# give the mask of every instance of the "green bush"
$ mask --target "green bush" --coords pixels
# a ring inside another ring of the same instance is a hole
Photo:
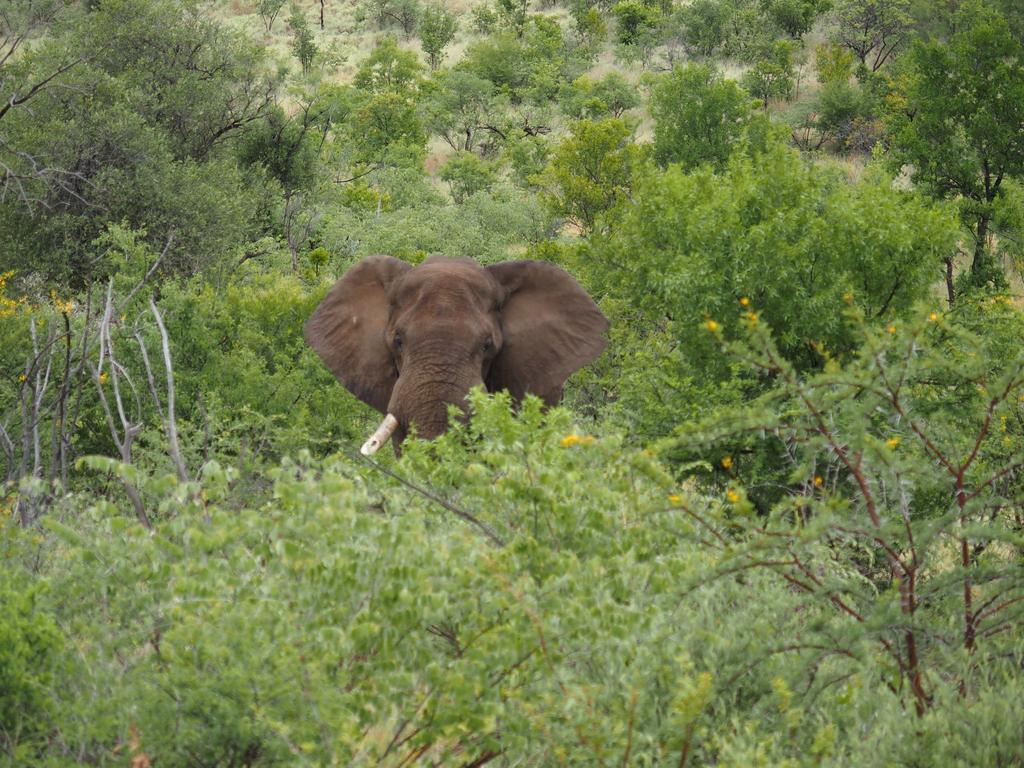
[[[642,181],[629,204],[622,206],[615,231],[592,240],[581,257],[601,290],[622,298],[656,318],[667,317],[687,356],[703,376],[724,377],[729,366],[701,330],[708,321],[730,329],[736,326],[734,311],[746,298],[775,330],[780,351],[801,368],[816,367],[832,356],[850,354],[857,345],[842,312],[847,295],[871,317],[881,319],[897,315],[925,296],[955,236],[955,225],[947,209],[932,206],[894,188],[885,176],[868,177],[856,184],[843,183],[835,171],[807,163],[794,151],[775,144],[754,157],[737,152],[721,174],[706,168],[688,174],[676,166]]]
[[[931,698],[920,718],[897,714],[915,702],[883,644],[892,626],[902,626],[889,589],[874,590],[870,578],[886,577],[855,537],[839,536],[857,487],[851,478],[816,469],[830,480],[810,495],[795,488],[768,520],[749,514],[740,479],[721,496],[681,489],[655,457],[613,433],[587,435],[561,408],[546,412],[533,399],[514,414],[506,396],[472,395],[473,419],[431,443],[408,442],[401,462],[383,456],[375,466],[338,455],[318,462],[303,454],[266,473],[272,487],[265,503],[238,508],[230,501],[230,474],[208,465],[202,495],[173,493],[168,513],[151,534],[126,521],[110,501],[97,501],[69,527],[50,517],[52,563],[46,566],[53,590],[61,595],[60,620],[76,628],[81,659],[58,693],[62,708],[88,699],[93,727],[64,733],[69,749],[97,741],[173,766],[205,761],[266,766],[293,759],[355,763],[488,758],[531,763],[620,764],[624,753],[644,765],[680,761],[742,765],[756,755],[772,765],[813,753],[826,765],[901,763],[949,731],[957,735],[938,754],[961,755],[969,733],[955,724],[970,709],[973,729],[991,736],[982,749],[995,760],[1011,757],[1019,727],[1011,718],[1022,689],[1009,673],[1021,649],[1009,633],[979,642],[965,697],[955,694],[959,658],[930,643],[926,660]],[[831,591],[795,589],[784,568],[758,567],[759,554],[788,543],[798,559],[877,620],[861,625],[830,598]],[[872,472],[903,471],[911,455],[887,464],[891,449],[868,433]],[[917,619],[935,631],[955,634],[942,601],[921,606]],[[871,401],[835,400],[836,413],[871,415]],[[812,505],[820,524],[792,527],[795,505]],[[958,581],[934,572],[926,582],[958,594]],[[997,575],[1011,586],[1019,566],[1004,560]],[[902,536],[902,526],[886,512],[885,536]],[[879,342],[903,350],[904,338],[882,333]],[[802,430],[799,412],[779,422]],[[95,593],[104,594],[104,613],[92,609]],[[930,523],[914,518],[916,542]],[[825,448],[812,440],[807,457]]]
[[[28,765],[50,728],[53,711],[54,685],[59,681],[55,670],[62,647],[63,638],[51,614],[45,611],[39,600],[40,586],[33,583],[21,573],[6,566],[0,573],[0,755],[5,755],[16,764]],[[0,517],[0,526],[9,524],[9,517]]]

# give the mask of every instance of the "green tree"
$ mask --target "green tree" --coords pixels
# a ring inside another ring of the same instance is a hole
[[[765,57],[765,52],[771,49],[774,42],[784,33],[770,18],[766,17],[757,0],[724,0],[728,8],[724,39],[721,46],[721,52],[726,55],[735,57],[747,64],[751,64]]]
[[[863,151],[872,147],[875,136],[872,130],[864,130],[874,123],[874,118],[862,88],[843,79],[825,82],[822,87],[809,101],[797,105],[786,118],[794,127],[793,140],[803,150],[817,150],[827,142],[832,141],[837,149],[851,149]]]
[[[370,54],[360,65],[354,79],[355,86],[369,93],[380,93],[385,91],[410,92],[415,90],[423,69],[415,53],[400,48],[395,38],[388,35],[372,50]]]
[[[157,126],[169,136],[176,158],[203,159],[261,117],[275,98],[276,79],[268,77],[264,50],[213,20],[197,6],[162,0],[109,0],[80,20],[80,24],[68,27],[59,44],[77,52],[88,50],[92,73],[100,72],[116,81],[121,94],[102,93],[104,101],[116,98],[151,125]],[[105,89],[94,80],[93,91],[101,92]]]
[[[760,7],[762,12],[770,22],[778,27],[791,37],[797,39],[802,38],[811,28],[819,16],[831,6],[831,0],[760,0]]]
[[[625,120],[611,118],[599,121],[578,121],[572,125],[571,134],[554,151],[540,181],[552,210],[567,217],[585,233],[593,230],[602,214],[612,209],[629,194],[643,158],[643,151],[633,141],[633,129]]]
[[[743,74],[741,82],[750,94],[758,98],[766,110],[769,101],[774,98],[788,98],[793,91],[795,74],[793,60],[794,46],[789,40],[776,40],[759,54],[750,69]]]
[[[708,533],[716,524],[744,531],[738,539],[720,540],[723,572],[769,568],[810,601],[827,601],[835,613],[800,641],[833,651],[867,642],[889,658],[897,692],[921,720],[946,696],[958,697],[999,665],[992,642],[1004,624],[1017,625],[1022,575],[1017,557],[996,555],[997,543],[1015,541],[1014,524],[997,511],[1020,491],[1018,478],[1000,487],[993,481],[1022,459],[1019,438],[992,425],[1006,424],[1022,412],[1018,397],[1024,385],[1024,359],[1018,350],[1007,357],[995,357],[987,341],[938,313],[925,310],[898,326],[875,330],[857,311],[849,313],[861,339],[855,357],[843,365],[833,361],[823,373],[803,376],[781,355],[755,312],[749,314],[741,343],[729,343],[717,328],[711,330],[726,351],[756,374],[768,373],[775,382],[771,393],[730,415],[717,414],[696,431],[684,430],[677,442],[682,446],[711,442],[723,450],[729,438],[786,445],[790,460],[788,493],[756,515],[744,485],[759,485],[752,456],[727,453],[722,463],[730,475],[726,506],[699,525]],[[944,538],[954,547],[938,548],[923,544]],[[956,417],[939,405],[957,400]]]
[[[504,25],[513,32],[517,39],[522,39],[527,25],[529,0],[494,0],[500,18]]]
[[[612,11],[616,20],[616,32],[617,40],[620,44],[628,46],[636,46],[641,44],[655,29],[661,18],[661,13],[658,7],[639,0],[623,0],[613,6]]]
[[[964,5],[955,17],[957,30],[946,44],[939,41],[918,41],[905,58],[906,76],[896,81],[894,93],[888,99],[888,125],[894,165],[910,164],[916,186],[935,197],[955,199],[973,239],[972,281],[977,284],[1003,279],[999,266],[994,262],[989,241],[993,207],[1002,190],[1004,179],[1024,175],[1024,143],[1021,139],[1021,127],[1024,123],[1024,47],[1012,34],[1004,19],[989,6],[975,1]]]
[[[912,20],[910,13],[910,0],[836,0],[833,11],[835,26],[831,36],[834,41],[852,52],[858,59],[862,68],[874,72],[881,68],[910,39]]]
[[[419,35],[422,47],[427,56],[431,69],[436,70],[443,58],[444,50],[454,39],[457,29],[457,23],[455,15],[442,6],[435,4],[430,4],[425,7],[422,13],[419,25]]]
[[[506,94],[513,106],[526,104],[536,107],[548,107],[557,95],[563,83],[579,76],[586,63],[567,48],[562,30],[557,22],[547,16],[532,16],[521,40],[509,33],[498,33],[471,44],[457,68],[491,81],[499,92]]]
[[[495,182],[497,177],[493,165],[481,159],[473,153],[467,152],[459,152],[449,158],[441,170],[440,176],[448,185],[453,199],[457,204],[461,204],[469,197],[478,192],[488,190]]]
[[[526,48],[522,41],[507,33],[500,33],[477,41],[469,46],[458,68],[491,82],[496,88],[505,92],[515,101],[522,101],[535,73]]]
[[[419,0],[393,0],[391,8],[391,16],[398,24],[407,38],[411,36],[416,29],[420,19],[422,10]]]
[[[0,271],[17,267],[43,281],[58,280],[77,289],[108,269],[95,243],[112,219],[143,230],[157,252],[167,247],[160,269],[185,274],[224,261],[236,246],[258,236],[256,230],[271,219],[272,195],[263,194],[266,178],[261,170],[239,168],[234,150],[239,139],[269,112],[277,83],[268,77],[260,51],[192,7],[177,3],[112,0],[86,14],[76,15],[18,60],[18,68],[32,79],[53,74],[52,65],[89,50],[89,58],[59,76],[60,89],[45,87],[31,98],[32,113],[15,106],[4,114],[0,159],[19,179],[0,205],[0,228],[7,236]],[[35,204],[47,215],[35,215]]]
[[[596,46],[605,41],[608,33],[607,25],[599,9],[593,6],[586,0],[575,0],[571,3],[570,10],[577,34],[586,45]]]
[[[723,0],[693,0],[695,1],[679,9],[685,45],[692,52],[707,57],[712,56],[725,42],[729,32],[728,25],[732,15],[731,5]]]
[[[411,166],[421,169],[425,149],[426,137],[416,101],[411,95],[391,90],[386,90],[373,95],[356,110],[348,127],[349,135],[355,149],[355,160],[360,163]]]
[[[718,167],[724,166],[733,148],[738,142],[751,118],[752,110],[751,98],[733,81],[723,78],[713,65],[691,64],[673,70],[656,81],[651,93],[650,111],[655,122],[654,158],[662,167],[675,162],[689,169],[706,162]]]
[[[419,19],[421,11],[420,0],[364,0],[357,9],[357,18],[371,17],[378,26],[382,28],[397,24],[408,38],[415,29]]]
[[[429,130],[438,135],[454,150],[477,151],[484,137],[498,137],[503,121],[502,111],[497,101],[495,88],[492,82],[467,71],[457,69],[437,75],[422,103],[426,124]]]
[[[301,65],[303,74],[308,74],[312,66],[313,61],[318,51],[314,38],[314,34],[302,9],[297,5],[292,5],[291,11],[288,21],[288,25],[292,35],[292,52]]]
[[[815,69],[819,82],[826,84],[834,82],[848,82],[853,73],[852,66],[854,54],[836,42],[818,45],[815,50]]]
[[[239,143],[239,158],[247,165],[261,165],[275,178],[279,181],[286,194],[297,189],[310,187],[316,174],[318,162],[317,147],[316,104],[305,104],[295,116],[289,118],[281,108],[272,109],[262,121],[253,126]]]
[[[635,87],[631,85],[619,72],[610,72],[599,80],[594,81],[585,76],[574,81],[561,100],[562,109],[571,117],[578,119],[595,119],[607,116],[619,118],[627,111],[640,105],[640,98]]]
[[[262,20],[268,33],[272,31],[273,24],[285,3],[285,0],[258,0],[256,8],[258,14]]]

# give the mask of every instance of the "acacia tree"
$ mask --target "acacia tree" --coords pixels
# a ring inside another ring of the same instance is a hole
[[[259,0],[257,7],[257,12],[264,24],[267,32],[271,32],[274,22],[284,5],[284,0]]]
[[[421,12],[419,0],[367,0],[360,7],[357,13],[357,18],[371,17],[380,28],[385,28],[393,24],[400,26],[406,35],[411,35],[415,28]]]
[[[736,360],[776,382],[773,391],[737,412],[717,415],[694,430],[684,429],[679,443],[721,446],[740,434],[756,442],[774,441],[790,461],[789,489],[765,514],[755,514],[743,487],[757,476],[756,461],[728,452],[721,462],[729,477],[725,505],[709,516],[693,511],[710,550],[721,553],[715,578],[758,570],[772,571],[800,595],[831,609],[835,616],[797,638],[784,652],[809,647],[820,653],[819,662],[832,654],[854,658],[861,643],[876,644],[892,665],[890,689],[923,716],[948,689],[963,698],[999,661],[1001,635],[1018,632],[1024,619],[1019,529],[1020,469],[1024,462],[1017,434],[1024,386],[1024,357],[1017,353],[1004,360],[983,340],[936,313],[924,311],[907,323],[872,331],[857,310],[849,313],[863,339],[855,357],[846,365],[833,364],[817,375],[802,377],[776,349],[751,301],[742,314],[747,339],[729,344],[716,321],[704,325]],[[954,418],[936,403],[956,400],[960,413]]]
[[[989,242],[995,201],[1002,193],[1004,180],[1024,173],[1024,49],[1012,34],[1004,18],[982,2],[972,2],[964,6],[955,18],[957,30],[946,44],[936,41],[918,41],[908,56],[908,71],[891,97],[888,119],[894,164],[912,166],[914,183],[934,197],[958,200],[962,221],[974,237],[971,279],[975,285],[1003,278],[993,259]]]
[[[910,0],[840,0],[834,10],[834,18],[837,26],[832,35],[833,40],[853,52],[864,68],[874,72],[881,68],[906,41],[909,35],[912,20],[909,12]]]
[[[501,112],[493,83],[470,72],[457,69],[440,73],[422,104],[427,126],[431,131],[438,135],[454,150],[474,151],[479,150],[482,136],[498,136],[492,129],[499,120]]]

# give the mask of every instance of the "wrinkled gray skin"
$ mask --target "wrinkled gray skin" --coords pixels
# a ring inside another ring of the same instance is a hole
[[[420,436],[429,439],[446,431],[448,405],[465,406],[465,397],[471,387],[483,384],[491,392],[507,389],[517,401],[532,393],[551,405],[560,399],[564,382],[570,374],[596,357],[603,350],[608,322],[584,290],[564,270],[543,261],[516,261],[483,267],[471,260],[432,257],[416,267],[387,256],[374,256],[354,265],[332,288],[306,324],[306,339],[339,381],[355,395],[384,414],[392,413],[400,422],[394,436],[396,449],[414,423]]]

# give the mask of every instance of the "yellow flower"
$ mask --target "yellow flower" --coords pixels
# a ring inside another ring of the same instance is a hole
[[[897,330],[897,329],[895,325],[889,325],[887,329],[890,334],[895,334]]]
[[[822,476],[816,475],[813,480],[814,486],[817,488],[823,488],[824,480]]]
[[[21,374],[20,376],[19,374],[18,381],[22,383],[23,383],[27,381],[27,377],[25,374]]]
[[[900,443],[900,437],[892,437],[885,442],[890,449],[894,449],[898,447]]]
[[[757,314],[752,311],[748,311],[745,315],[747,322],[750,327],[756,326],[758,322],[758,318]]]
[[[722,458],[721,463],[722,467],[727,470],[731,469],[733,462],[732,458],[730,456],[726,456]]]
[[[938,314],[935,312],[931,312],[929,315],[929,321],[932,322],[936,322],[938,319]]]
[[[745,308],[749,307],[750,302],[749,298],[745,297],[743,297],[739,299],[739,301],[740,305]]]
[[[576,445],[589,445],[594,442],[594,438],[591,436],[581,436],[574,434],[570,434],[562,439],[560,442],[561,446],[567,448]]]
[[[673,494],[668,496],[669,502],[673,504],[679,504],[683,501],[681,495]]]
[[[104,384],[108,381],[109,377],[109,376],[107,372],[103,372],[99,374],[99,383]]]
[[[55,291],[51,289],[50,296],[51,300],[53,303],[55,308],[63,314],[69,314],[74,308],[74,303],[70,300],[65,301],[58,298]]]
[[[741,499],[739,495],[734,489],[729,489],[726,493],[726,497],[729,502],[735,504]]]
[[[709,331],[713,333],[719,330],[719,324],[715,321],[709,318],[704,324],[705,328]]]

